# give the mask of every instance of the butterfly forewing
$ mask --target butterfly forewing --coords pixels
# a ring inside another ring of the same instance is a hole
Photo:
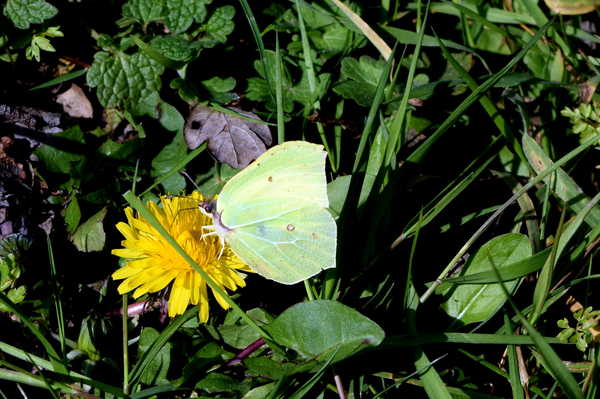
[[[233,232],[227,236],[227,243],[241,260],[262,276],[286,284],[293,284],[313,276],[324,269],[335,267],[337,227],[335,221],[327,210],[311,201],[289,198],[269,199],[257,199],[236,203],[227,207],[221,215],[221,222]]]
[[[239,202],[262,198],[292,198],[303,199],[314,203],[324,208],[328,207],[325,171],[325,158],[326,154],[323,150],[323,146],[301,141],[290,141],[272,148],[266,152],[250,165],[231,179],[224,187],[219,195],[217,207],[219,213],[228,207]]]

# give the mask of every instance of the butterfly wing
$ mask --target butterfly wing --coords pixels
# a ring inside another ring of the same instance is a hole
[[[217,211],[221,212],[229,206],[241,202],[255,199],[284,198],[294,198],[307,200],[319,205],[324,208],[328,207],[328,200],[326,187],[325,162],[326,152],[323,151],[323,146],[301,141],[290,141],[273,147],[260,156],[257,160],[233,177],[224,187],[219,195],[217,203]]]
[[[258,273],[267,278],[286,284],[293,284],[313,276],[322,270],[335,267],[337,227],[333,218],[327,210],[311,201],[291,198],[276,198],[267,200],[260,198],[233,204],[227,207],[221,215],[221,222],[230,229],[225,238],[226,242],[240,259]]]

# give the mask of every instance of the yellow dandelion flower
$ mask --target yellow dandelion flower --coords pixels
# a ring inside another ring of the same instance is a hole
[[[206,282],[156,230],[140,215],[134,216],[134,210],[128,207],[125,211],[129,224],[121,222],[116,226],[126,239],[122,243],[124,248],[112,250],[113,254],[127,259],[126,266],[116,271],[112,276],[114,280],[125,279],[118,287],[119,294],[123,294],[135,289],[134,298],[161,290],[173,281],[168,308],[169,317],[184,313],[190,303],[198,306],[200,322],[207,322],[209,314],[207,288]],[[245,286],[245,281],[237,271],[252,272],[233,252],[228,246],[222,247],[221,241],[217,235],[204,235],[208,232],[202,226],[212,225],[212,220],[198,209],[198,205],[204,198],[194,191],[190,196],[169,198],[161,197],[162,209],[151,201],[146,205],[153,215],[187,253],[212,279],[222,290],[226,288],[232,291]],[[230,305],[213,289],[213,294],[218,302],[224,309],[228,309]]]

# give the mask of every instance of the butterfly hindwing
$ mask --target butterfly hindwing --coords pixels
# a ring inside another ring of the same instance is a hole
[[[286,284],[293,284],[313,276],[324,269],[335,267],[337,227],[333,218],[327,210],[311,201],[291,198],[278,198],[267,200],[259,198],[230,205],[221,213],[221,223],[232,231],[225,237],[228,244],[240,259],[262,276]]]

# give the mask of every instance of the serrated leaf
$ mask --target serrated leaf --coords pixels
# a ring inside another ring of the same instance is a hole
[[[140,378],[140,382],[149,386],[153,386],[165,383],[167,382],[165,381],[170,364],[170,356],[171,348],[167,343],[160,350],[153,359],[146,367]],[[145,352],[149,350],[152,345],[159,337],[159,333],[155,329],[148,327],[143,330],[140,336],[138,350],[138,359],[141,359]]]
[[[139,20],[145,25],[149,23],[149,22],[161,20],[166,12],[166,0],[131,0],[123,5],[122,12],[124,16],[135,18]]]
[[[219,43],[226,43],[227,36],[233,32],[235,24],[232,20],[235,14],[235,8],[230,5],[220,7],[215,10],[210,17],[204,28],[206,35],[199,40],[202,45],[209,48]]]
[[[187,64],[186,62],[174,60],[165,56],[151,47],[145,43],[140,39],[134,36],[130,37],[140,49],[149,57],[154,61],[166,68],[177,69],[175,70],[182,69]]]
[[[498,283],[488,284],[466,284],[449,288],[444,294],[443,311],[453,320],[450,328],[455,329],[463,325],[485,320],[495,312],[506,300]],[[519,234],[505,234],[491,240],[475,252],[467,261],[462,271],[461,276],[493,270],[493,266],[490,262],[490,256],[495,267],[500,270],[505,267],[531,256],[532,251],[531,244],[526,236]],[[508,292],[512,291],[521,280],[514,280],[504,284]]]
[[[180,61],[185,59],[190,56],[202,46],[199,42],[190,42],[186,35],[170,35],[168,36],[160,36],[153,40],[151,44],[152,48],[153,48],[165,56],[171,59]]]
[[[31,24],[42,24],[47,19],[54,17],[58,12],[57,8],[43,0],[8,0],[4,5],[4,15],[13,23],[15,27],[22,29],[28,29]]]
[[[168,13],[165,19],[165,22],[170,31],[174,33],[181,33],[186,31],[190,27],[194,20],[198,23],[203,23],[207,16],[206,4],[208,4],[213,0],[171,0],[167,3]]]
[[[106,236],[103,227],[103,223],[107,211],[105,207],[100,211],[91,217],[79,227],[70,239],[79,251],[84,252],[92,252],[101,251],[104,247]]]
[[[351,356],[364,348],[377,346],[383,339],[385,335],[382,329],[372,321],[355,310],[336,301],[317,300],[297,304],[287,309],[272,323],[263,327],[273,338],[277,342],[300,353],[309,359],[315,359],[322,362],[329,361],[334,352],[338,351],[332,362],[337,362]]]
[[[87,74],[87,82],[90,87],[97,87],[97,96],[103,107],[108,108],[133,108],[146,97],[155,92],[159,91],[161,87],[160,75],[164,72],[164,67],[151,59],[141,51],[131,55],[122,54],[112,56],[106,52],[99,52],[94,55],[94,61]]]

